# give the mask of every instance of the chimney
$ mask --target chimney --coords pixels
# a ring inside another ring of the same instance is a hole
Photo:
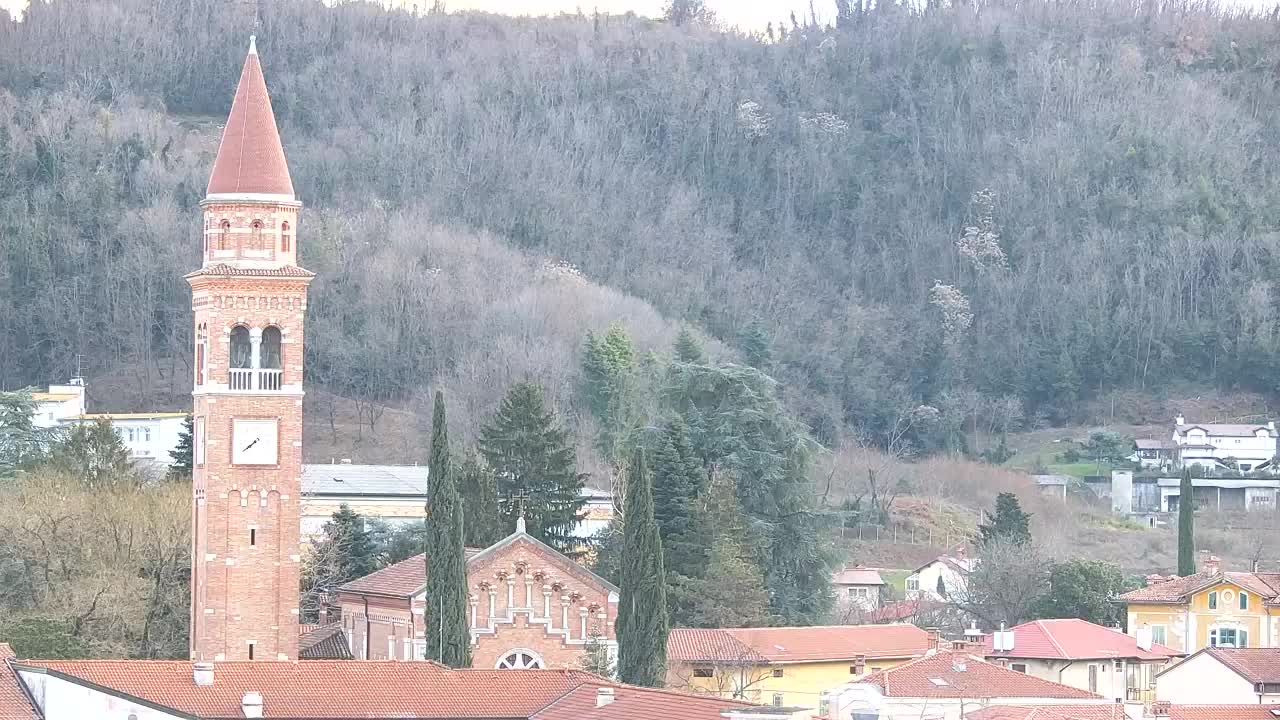
[[[1209,574],[1214,575],[1218,574],[1221,569],[1221,562],[1220,558],[1214,555],[1209,555],[1202,563],[1202,571]]]
[[[954,672],[962,673],[967,671],[967,665],[963,655],[953,655],[952,660],[952,668]]]
[[[1168,701],[1158,701],[1153,703],[1151,708],[1153,716],[1157,718],[1167,718],[1170,714],[1170,707],[1171,703]]]
[[[213,685],[214,681],[214,664],[206,662],[197,662],[193,664],[193,679],[196,686],[203,687],[208,687]]]
[[[596,702],[596,707],[603,707],[612,704],[614,701],[615,692],[613,688],[609,687],[597,687]]]
[[[939,647],[939,629],[935,627],[926,628],[928,643],[928,650],[935,653]]]
[[[319,624],[324,625],[328,624],[329,608],[329,603],[328,594],[322,592],[320,596],[318,615]]]
[[[242,713],[245,718],[264,718],[263,697],[259,692],[250,691],[245,693],[242,698]]]
[[[1180,413],[1175,416],[1175,424],[1179,426],[1186,424],[1184,416]]]

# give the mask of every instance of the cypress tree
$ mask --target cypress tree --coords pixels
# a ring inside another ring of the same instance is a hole
[[[618,677],[623,682],[646,687],[658,687],[664,683],[666,668],[666,647],[669,628],[664,567],[658,528],[654,518],[653,495],[642,449],[637,449],[629,470],[626,501],[624,506],[625,518],[619,606],[616,629],[619,646]]]
[[[522,493],[528,496],[523,508],[529,533],[565,553],[572,549],[572,532],[578,523],[585,500],[581,494],[584,483],[576,468],[576,455],[565,430],[560,428],[554,413],[546,408],[541,387],[522,381],[513,386],[504,399],[496,416],[482,428],[479,449],[495,474],[504,527],[513,528],[519,510],[516,496]]]
[[[1194,491],[1190,468],[1184,468],[1180,485],[1178,537],[1178,575],[1183,576],[1188,576],[1196,573],[1194,541]]]
[[[503,525],[498,502],[496,484],[493,473],[475,453],[470,452],[456,472],[457,482],[463,505],[464,542],[467,547],[486,548],[504,537]]]
[[[424,619],[427,658],[455,668],[471,666],[466,569],[463,545],[462,506],[450,464],[445,405],[442,391],[437,391],[434,400],[432,439],[428,481],[426,572],[427,576]]]

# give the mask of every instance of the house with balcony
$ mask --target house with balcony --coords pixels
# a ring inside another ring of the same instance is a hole
[[[1153,702],[1156,698],[1156,680],[1159,673],[1172,665],[1184,653],[1154,642],[1150,628],[1140,628],[1131,636],[1078,618],[1034,620],[986,637],[983,653],[986,660],[1013,670],[1101,695],[1116,702]]]
[[[1178,466],[1198,465],[1208,469],[1226,469],[1249,472],[1271,468],[1273,459],[1277,456],[1277,432],[1274,421],[1251,424],[1187,423],[1184,416],[1177,415],[1172,437]]]
[[[1186,654],[1194,653],[1206,647],[1269,648],[1280,646],[1280,573],[1228,572],[1222,570],[1220,560],[1211,556],[1201,562],[1201,572],[1183,577],[1148,576],[1146,586],[1121,595],[1116,599],[1126,605],[1128,633],[1135,636],[1140,630],[1149,630],[1155,643]]]

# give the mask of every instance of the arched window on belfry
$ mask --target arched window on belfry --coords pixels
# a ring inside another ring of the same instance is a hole
[[[281,226],[281,241],[280,243],[281,251],[285,253],[290,252],[291,243],[290,230],[290,226],[288,222],[284,222]]]
[[[243,325],[237,325],[232,329],[230,339],[230,367],[234,369],[246,369],[252,367],[252,346],[249,329]]]
[[[228,249],[230,242],[230,231],[231,225],[228,220],[223,220],[220,226],[220,231],[218,243],[218,250],[224,250]]]
[[[269,369],[282,369],[282,354],[281,333],[280,329],[274,326],[267,326],[262,333],[260,351],[260,368]]]
[[[251,225],[252,235],[250,249],[255,250],[262,250],[266,249],[263,240],[263,223],[258,220],[254,220]]]

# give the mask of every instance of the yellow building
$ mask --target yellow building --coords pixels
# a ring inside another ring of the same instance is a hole
[[[936,637],[910,624],[720,629],[672,629],[668,642],[668,687],[781,706],[819,708],[822,693],[871,674],[923,656],[938,643]]]
[[[1280,573],[1222,572],[1218,560],[1212,557],[1202,563],[1203,572],[1184,577],[1161,578],[1157,576],[1148,577],[1148,585],[1120,596],[1119,600],[1127,605],[1128,633],[1136,636],[1139,630],[1150,629],[1153,641],[1187,654],[1209,647],[1280,647]]]

